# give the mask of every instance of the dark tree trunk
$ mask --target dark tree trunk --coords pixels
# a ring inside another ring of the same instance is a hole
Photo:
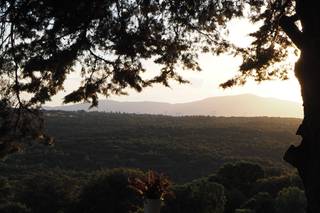
[[[296,0],[296,14],[301,23],[302,29],[301,33],[289,34],[293,37],[296,44],[301,49],[301,56],[295,66],[295,73],[301,85],[301,93],[303,98],[304,114],[304,119],[297,132],[302,138],[301,144],[297,147],[291,146],[286,153],[284,157],[285,160],[298,169],[300,176],[303,181],[308,202],[308,213],[320,213],[320,92],[320,21],[319,0]]]
[[[300,175],[303,181],[308,202],[308,213],[320,213],[320,97],[319,93],[320,91],[320,58],[318,54],[320,47],[320,40],[314,44],[302,49],[301,56],[295,67],[295,73],[301,85],[301,90],[304,106],[304,120],[296,133],[302,137],[302,143],[297,147],[291,146],[285,154],[285,160],[298,169]],[[319,45],[315,44],[319,42]]]

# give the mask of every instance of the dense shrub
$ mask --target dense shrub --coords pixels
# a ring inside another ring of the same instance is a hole
[[[276,213],[275,204],[273,197],[268,193],[262,192],[259,193],[255,195],[246,202],[242,207],[244,209],[249,209],[256,213]]]
[[[224,189],[222,185],[216,183],[210,182],[205,179],[201,179],[188,184],[177,186],[174,188],[175,198],[171,199],[167,201],[165,206],[162,211],[164,213],[173,213],[171,212],[178,213],[223,213],[224,209],[225,202]]]
[[[237,189],[225,189],[226,198],[225,213],[233,213],[235,209],[239,208],[243,203],[247,201],[247,197],[241,191]]]
[[[0,207],[0,212],[3,213],[31,213],[30,209],[29,209],[23,204],[16,202],[7,202],[9,203],[1,204]]]
[[[307,204],[306,198],[303,191],[300,189],[296,187],[289,187],[280,191],[276,199],[276,206],[278,213],[305,213]]]
[[[81,192],[76,212],[81,213],[106,213],[104,212],[125,213],[135,211],[143,205],[141,199],[134,190],[129,187],[128,181],[128,177],[133,176],[141,176],[144,174],[140,171],[131,169],[116,169],[110,170],[100,171],[94,174],[87,184],[83,188],[82,192]]]
[[[294,175],[280,175],[282,176],[277,176],[261,179],[257,181],[255,185],[254,190],[255,193],[262,192],[267,192],[269,193],[273,196],[277,196],[278,193],[284,188],[290,187],[291,186],[295,186],[301,188],[302,188],[302,185],[301,180],[298,176]]]
[[[236,208],[235,213],[255,213],[253,210],[249,209],[237,209]]]
[[[66,175],[57,173],[53,171],[45,173],[41,172],[27,177],[20,182],[17,186],[17,190],[16,195],[19,202],[24,203],[27,207],[31,209],[32,213],[49,213],[66,212],[71,208],[75,201],[78,196],[79,186],[76,180]]]
[[[225,188],[230,189],[238,189],[246,195],[248,196],[251,192],[253,186],[257,180],[264,177],[264,171],[262,167],[257,164],[255,164],[247,162],[241,162],[234,164],[228,163],[222,166],[218,171],[216,175],[216,181],[222,184]]]
[[[13,192],[14,194],[12,187],[9,182],[8,179],[1,177],[0,178],[0,204],[6,203],[7,202],[11,200],[13,196]]]

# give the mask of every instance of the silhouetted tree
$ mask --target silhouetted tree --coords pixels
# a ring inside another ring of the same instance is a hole
[[[255,185],[257,180],[264,177],[264,171],[259,165],[247,162],[239,162],[234,164],[232,163],[227,163],[220,168],[216,174],[209,177],[210,181],[221,183],[225,188],[226,202],[225,213],[233,213],[236,209],[240,208],[243,203],[250,197]]]
[[[255,195],[245,203],[242,207],[244,209],[251,209],[253,212],[258,213],[276,213],[275,202],[273,198],[270,194],[263,192],[261,192]]]
[[[0,204],[0,212],[3,213],[31,213],[30,209],[29,209],[23,204],[15,202],[7,202],[9,203],[4,203]]]
[[[76,207],[75,212],[92,213],[115,212],[121,212],[125,213],[134,212],[139,209],[142,205],[142,200],[140,195],[133,189],[129,187],[128,177],[142,177],[143,173],[139,171],[131,169],[115,169],[108,171],[101,171],[96,173],[83,188],[81,193],[79,197],[79,201]]]
[[[276,204],[277,212],[282,213],[288,213],[293,212],[298,213],[302,213],[306,212],[306,199],[303,191],[296,187],[288,187],[279,192],[279,193],[276,200]]]
[[[233,189],[237,189],[239,190],[247,196],[250,196],[250,194],[257,180],[264,177],[264,171],[259,165],[247,162],[238,162],[240,163],[231,164],[233,163],[228,163],[224,165],[218,170],[217,174],[213,177],[213,181],[215,181],[221,184],[228,189],[233,190]]]
[[[12,200],[13,194],[12,186],[10,184],[8,180],[2,177],[0,177],[0,203],[5,203],[11,200]]]
[[[65,102],[91,101],[93,105],[97,104],[98,95],[124,94],[126,88],[131,87],[138,91],[155,83],[161,83],[168,87],[170,79],[186,82],[174,69],[179,65],[190,70],[200,70],[196,60],[198,51],[217,53],[229,52],[242,56],[243,60],[238,76],[221,85],[225,87],[244,84],[249,77],[257,81],[267,80],[275,78],[287,79],[287,70],[285,60],[293,46],[301,52],[300,58],[295,67],[295,73],[301,85],[304,105],[304,120],[297,133],[303,137],[300,147],[290,147],[284,158],[298,169],[304,183],[309,203],[309,212],[320,213],[320,185],[319,116],[320,99],[318,94],[320,83],[318,52],[320,45],[319,37],[320,29],[319,1],[313,0],[199,0],[192,1],[170,0],[139,0],[135,1],[119,0],[81,0],[76,2],[72,0],[2,0],[0,4],[0,88],[1,102],[1,155],[19,150],[20,146],[14,143],[35,140],[48,144],[53,142],[51,138],[43,134],[41,122],[36,122],[37,113],[36,108],[47,101],[59,91],[63,89],[63,83],[69,73],[73,72],[77,64],[81,69],[83,82],[78,89],[65,97]],[[250,35],[255,38],[249,48],[239,48],[225,39],[226,25],[229,20],[237,17],[248,17],[253,23],[261,23],[260,29]],[[146,71],[142,60],[151,60],[162,66],[159,74],[149,79],[144,79],[141,74]]]
[[[244,193],[237,189],[225,189],[226,203],[224,213],[233,213],[236,209],[240,208],[243,203],[248,199],[244,194]]]
[[[224,208],[225,202],[224,189],[222,185],[216,183],[210,182],[205,179],[197,180],[190,183],[183,185],[176,186],[174,189],[175,197],[170,199],[166,200],[166,205],[162,208],[162,212],[167,213],[173,212],[180,213],[224,213]]]
[[[271,194],[272,196],[276,196],[283,188],[286,188],[292,186],[303,188],[301,183],[299,182],[298,181],[296,176],[280,175],[282,176],[278,176],[261,179],[257,181],[254,188],[254,192],[267,192]]]
[[[50,172],[45,174],[43,173],[36,174],[25,178],[26,179],[21,180],[17,186],[16,193],[17,200],[25,205],[29,209],[34,213],[48,212],[49,213],[63,212],[67,212],[73,205],[78,195],[79,187],[76,181],[70,177],[61,174],[57,174],[53,172]]]
[[[250,209],[238,209],[234,212],[237,213],[254,213],[254,211]]]

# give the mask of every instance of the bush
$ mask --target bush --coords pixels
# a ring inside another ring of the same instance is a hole
[[[34,175],[28,177],[22,180],[19,184],[17,190],[17,198],[19,202],[24,203],[27,207],[31,209],[32,213],[44,213],[42,212],[51,213],[64,212],[68,210],[73,204],[78,195],[79,187],[76,180],[66,175],[52,171],[45,173],[38,173]]]
[[[231,163],[226,164],[218,170],[218,172],[216,176],[217,180],[217,182],[221,184],[228,189],[237,189],[239,190],[247,196],[251,193],[253,186],[257,180],[264,177],[264,171],[261,166],[260,166],[256,164],[245,162],[241,162],[234,164],[229,164]]]
[[[13,191],[12,187],[9,182],[6,178],[0,177],[0,204],[3,203],[5,203],[11,200],[13,196]]]
[[[132,176],[136,177],[144,174],[138,170],[128,169],[115,169],[113,170],[101,171],[94,174],[90,181],[85,185],[80,195],[79,201],[76,209],[78,213],[106,213],[104,212],[124,213],[136,211],[138,208],[142,206],[142,201],[140,197],[133,189],[129,188],[128,178]]]
[[[301,188],[302,188],[302,186],[301,179],[295,175],[290,176],[288,175],[281,175],[283,176],[265,178],[257,181],[254,188],[254,192],[258,193],[259,192],[267,192],[273,196],[277,196],[280,191],[284,188],[295,186]]]
[[[228,189],[230,190],[225,189],[226,198],[225,213],[234,213],[235,209],[240,208],[242,204],[246,201],[247,201],[247,198],[242,192],[237,189]]]
[[[178,213],[223,213],[224,209],[225,202],[224,189],[222,185],[216,183],[210,182],[204,179],[196,181],[187,184],[174,187],[175,198],[168,200],[166,204],[162,210],[163,213],[173,213],[171,212]]]
[[[269,193],[261,192],[260,192],[247,201],[242,207],[244,209],[251,209],[253,212],[258,213],[276,213],[275,204],[275,202],[271,195]]]
[[[298,213],[305,213],[307,203],[305,195],[303,191],[296,187],[289,187],[280,191],[277,197],[276,202],[276,207],[278,212],[281,213],[293,213],[291,212]]]
[[[3,213],[31,213],[30,209],[29,209],[23,204],[15,202],[10,202],[0,205],[0,212]]]
[[[237,209],[236,208],[235,213],[255,213],[253,210],[249,209]]]

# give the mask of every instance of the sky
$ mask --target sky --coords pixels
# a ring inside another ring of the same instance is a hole
[[[140,94],[132,90],[128,90],[129,96],[111,96],[110,99],[120,101],[149,101],[175,103],[180,103],[196,101],[210,97],[243,94],[253,94],[264,97],[270,97],[302,103],[299,84],[293,73],[293,70],[289,71],[290,79],[286,81],[275,80],[258,83],[250,81],[244,86],[237,86],[225,90],[219,87],[220,84],[233,77],[236,73],[241,62],[241,58],[235,58],[229,55],[214,56],[210,54],[203,54],[199,56],[199,62],[202,69],[202,72],[185,71],[181,71],[182,74],[191,84],[181,84],[174,82],[171,83],[171,87],[167,88],[161,85],[155,85],[149,88],[145,88]],[[244,19],[232,21],[229,25],[230,32],[229,39],[236,44],[244,47],[250,44],[251,38],[247,35],[257,28]],[[51,102],[45,105],[52,106],[61,105],[63,96],[67,93],[73,91],[79,84],[80,78],[78,73],[73,73],[67,78],[65,86],[65,92],[61,92],[53,98]],[[160,68],[148,60],[146,63],[147,75]],[[289,59],[293,65],[297,59],[293,54]]]

